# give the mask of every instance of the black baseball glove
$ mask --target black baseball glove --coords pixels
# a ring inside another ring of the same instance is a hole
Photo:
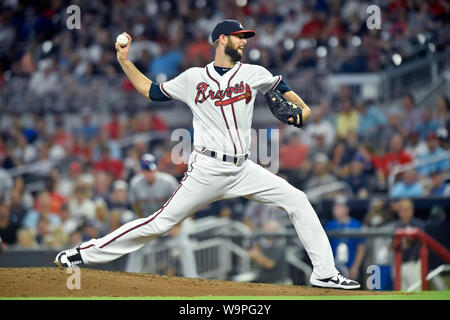
[[[303,126],[302,109],[296,104],[288,101],[280,91],[276,90],[270,90],[265,94],[265,98],[268,105],[273,115],[279,120],[284,123],[300,128]],[[293,121],[292,123],[287,120],[292,117]]]

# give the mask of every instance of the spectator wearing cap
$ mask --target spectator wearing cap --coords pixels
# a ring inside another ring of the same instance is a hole
[[[437,160],[436,158],[440,157],[444,157],[444,159],[432,162],[418,167],[418,171],[421,176],[429,176],[433,172],[437,171],[438,172],[444,172],[450,170],[450,160],[447,158],[445,158],[446,151],[442,149],[439,145],[439,140],[436,133],[433,132],[428,134],[427,139],[428,152],[417,159],[419,163],[428,161]]]
[[[402,179],[396,183],[390,191],[388,195],[392,198],[411,198],[420,197],[424,195],[424,188],[421,183],[417,179],[417,175],[416,170],[412,169],[403,173]]]
[[[144,154],[141,158],[141,171],[130,180],[130,201],[136,214],[140,218],[145,217],[152,214],[162,207],[164,203],[168,200],[178,186],[177,180],[172,176],[158,170],[157,161],[155,157],[151,154]]]
[[[360,269],[362,263],[365,255],[365,242],[363,238],[330,237],[330,242],[336,262],[336,266],[343,274],[352,278],[353,279],[359,279]],[[340,195],[335,200],[332,211],[333,215],[333,219],[327,222],[324,227],[326,231],[339,231],[349,229],[359,229],[363,226],[359,220],[355,219],[350,216],[350,209],[347,203],[347,199]]]
[[[314,170],[313,168],[314,173],[312,177],[308,180],[306,184],[306,188],[309,189],[328,184],[337,181],[336,177],[329,172],[329,159],[324,153],[320,153],[315,155],[314,160]]]

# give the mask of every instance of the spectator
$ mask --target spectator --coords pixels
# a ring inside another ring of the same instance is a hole
[[[102,199],[107,202],[108,202],[109,195],[110,191],[110,187],[112,183],[113,178],[108,172],[104,171],[99,171],[94,173],[94,185],[93,200]]]
[[[99,225],[98,230],[99,228],[99,234],[101,237],[109,233],[110,227],[110,212],[107,205],[105,201],[101,199],[100,199],[95,202],[95,219],[98,221]],[[117,210],[115,211],[119,211],[121,210]]]
[[[357,154],[354,158],[350,164],[350,174],[346,177],[344,181],[348,184],[352,191],[355,196],[361,199],[367,198],[369,190],[368,180],[368,176],[364,170],[364,166],[365,162],[363,157]]]
[[[336,177],[330,173],[328,168],[329,166],[329,162],[328,157],[324,154],[316,154],[314,158],[314,175],[308,180],[306,184],[306,188],[309,189],[328,184],[337,181]]]
[[[368,102],[364,103],[356,103],[356,109],[359,113],[359,123],[357,131],[358,135],[365,141],[373,141],[377,139],[379,135],[379,133],[384,127],[387,123],[387,120],[383,113],[374,105],[366,106]]]
[[[102,129],[108,133],[108,137],[113,140],[118,140],[122,138],[123,134],[123,128],[121,123],[119,119],[119,115],[118,111],[113,110],[110,114],[110,121],[105,124]]]
[[[81,183],[82,182],[77,182],[72,199],[68,202],[68,208],[70,215],[69,220],[64,223],[64,228],[67,234],[70,234],[76,230],[81,227],[84,222],[95,217],[95,206],[94,202],[90,198],[89,190],[86,185]]]
[[[244,224],[248,226],[250,230],[260,230],[264,229],[264,226],[267,221],[277,221],[279,225],[283,224],[282,220],[286,217],[285,213],[281,210],[277,208],[265,205],[261,203],[253,201],[248,201],[245,207],[244,211],[244,215],[242,220]]]
[[[81,126],[77,128],[76,129],[75,131],[76,135],[82,136],[85,140],[85,141],[89,141],[93,139],[99,132],[99,128],[95,125],[91,124],[91,114],[89,110],[87,109],[83,109],[81,114],[82,122]]]
[[[384,147],[389,147],[389,143],[393,138],[394,136],[399,135],[403,138],[407,138],[409,134],[405,128],[405,124],[402,122],[401,113],[399,110],[393,109],[388,112],[388,125],[384,128],[383,132],[379,132],[379,141],[375,141],[377,144],[377,146]]]
[[[73,192],[75,184],[82,172],[82,168],[80,163],[75,161],[74,161],[69,164],[69,174],[70,175],[61,177],[58,184],[57,185],[57,192],[66,198]]]
[[[429,176],[432,172],[436,171],[440,172],[444,172],[450,169],[450,160],[445,157],[445,152],[439,145],[439,139],[435,133],[430,133],[427,137],[427,141],[428,153],[421,155],[418,159],[419,163],[422,162],[429,162],[433,160],[437,160],[436,161],[423,165],[418,168],[418,171],[421,176]],[[442,160],[436,159],[438,157],[444,157]]]
[[[13,191],[14,190],[15,190],[20,194],[21,198],[21,203],[27,208],[25,209],[30,209],[32,208],[34,204],[34,200],[32,195],[27,189],[26,191],[25,183],[22,177],[18,177],[14,179]]]
[[[111,173],[115,180],[116,179],[121,179],[124,169],[123,163],[122,161],[118,159],[114,159],[110,157],[109,148],[105,145],[101,145],[100,150],[101,148],[101,157],[98,161],[94,163],[93,169],[96,171],[101,171]]]
[[[256,264],[258,268],[257,271],[257,275],[253,282],[264,283],[284,283],[288,276],[287,262],[285,257],[286,253],[286,242],[284,238],[270,237],[264,237],[259,243],[254,245],[249,251],[249,256]],[[269,220],[265,222],[263,231],[267,232],[280,232],[282,229],[276,220]]]
[[[46,189],[50,197],[50,207],[49,211],[51,212],[59,215],[61,210],[62,205],[65,203],[65,198],[55,190],[55,180],[53,176],[55,176],[55,169],[52,169],[52,176],[45,179],[45,183]],[[34,206],[37,211],[40,211],[40,207],[39,198],[36,198],[35,204]]]
[[[450,196],[450,184],[445,182],[443,178],[443,176],[441,172],[436,171],[431,173],[430,177],[430,181],[425,187],[424,194],[425,196],[436,197],[443,197]]]
[[[112,210],[132,210],[132,208],[128,199],[128,185],[126,181],[122,180],[116,180],[113,184],[112,191],[109,196],[108,202],[109,204],[109,208]]]
[[[195,30],[194,37],[195,41],[191,42],[188,46],[185,53],[185,60],[187,64],[191,66],[202,67],[208,63],[212,58],[211,46],[207,40],[207,37],[203,31],[199,30]],[[191,65],[195,61],[197,65]]]
[[[425,107],[422,111],[422,121],[418,124],[417,129],[417,131],[421,140],[425,140],[431,133],[437,134],[437,132],[439,125],[432,117],[432,113],[430,109]]]
[[[9,173],[4,169],[0,167],[0,202],[2,199],[2,197],[8,195],[13,187],[13,180]]]
[[[157,160],[152,154],[146,154],[141,157],[141,172],[132,178],[130,184],[130,201],[137,216],[141,218],[150,215],[160,209],[163,205],[176,189],[178,185],[177,180],[172,176],[166,173],[160,172],[157,168]]]
[[[187,166],[180,154],[174,155],[172,153],[172,148],[168,147],[163,156],[159,159],[158,164],[158,169],[173,176],[178,180],[182,178],[186,170]]]
[[[312,113],[311,120],[305,128],[304,133],[305,138],[305,143],[311,147],[311,153],[322,152],[328,154],[333,146],[335,142],[336,138],[336,131],[329,121],[324,119],[322,113],[323,112],[321,108],[319,108]]]
[[[52,229],[60,226],[61,222],[61,218],[55,213],[51,211],[51,196],[48,191],[42,191],[39,195],[38,199],[39,205],[39,210],[32,209],[28,211],[23,221],[23,227],[35,230],[37,230],[39,221],[42,218],[48,220],[49,224]]]
[[[374,164],[377,170],[381,171],[382,174],[385,179],[388,177],[393,167],[400,164],[405,164],[409,163],[413,161],[413,159],[410,154],[405,151],[403,144],[403,139],[401,135],[395,135],[390,142],[390,152],[380,158],[376,157],[374,159]]]
[[[15,149],[14,150],[14,157],[17,161],[19,165],[23,165],[36,161],[38,158],[38,152],[35,146],[31,144],[29,144],[25,137],[22,133],[17,133],[16,137],[17,145]]]
[[[336,266],[344,275],[352,278],[353,279],[359,279],[361,265],[365,255],[365,244],[363,238],[356,238],[330,237],[330,242],[336,262]],[[325,224],[325,231],[336,231],[350,229],[359,229],[362,227],[362,223],[349,215],[349,209],[346,198],[338,195],[333,206],[333,219]]]
[[[450,238],[448,235],[448,230],[450,230],[450,221],[447,217],[445,210],[442,206],[436,205],[431,208],[429,219],[426,220],[425,229],[426,232],[448,250],[450,249]],[[441,257],[437,256],[434,252],[430,252],[429,269],[433,270],[441,265],[445,263]],[[436,282],[433,281],[433,283],[438,290],[447,290],[445,285],[440,287],[436,286]],[[440,278],[441,282],[443,282]]]
[[[289,171],[297,169],[302,166],[302,165],[306,160],[308,155],[309,147],[305,144],[301,142],[299,134],[295,133],[291,133],[288,143],[281,146],[280,149],[280,169],[284,171]]]
[[[407,290],[412,285],[421,280],[421,267],[419,257],[419,251],[421,244],[421,242],[417,240],[409,238],[402,238],[400,246],[402,253],[401,282],[401,290]],[[423,231],[425,226],[423,221],[414,217],[414,206],[411,200],[407,199],[401,199],[398,204],[398,210],[397,212],[399,219],[395,224],[395,229],[403,229],[409,227],[413,227],[418,228]]]
[[[352,101],[348,99],[342,101],[341,109],[338,114],[337,119],[337,135],[339,139],[346,139],[350,131],[357,132],[359,125],[359,117],[358,113],[354,108]]]
[[[444,95],[440,95],[438,99],[434,117],[438,123],[439,127],[444,128],[447,126],[450,119],[450,102],[448,98]]]
[[[421,183],[417,181],[417,174],[415,170],[411,169],[403,173],[402,180],[396,183],[393,187],[389,194],[390,198],[403,198],[407,197],[409,198],[422,197],[424,194],[424,188]]]
[[[344,179],[349,173],[349,164],[353,158],[355,153],[350,149],[346,143],[342,141],[338,141],[333,148],[331,156],[330,168],[331,172],[335,174],[338,177]]]
[[[422,120],[421,111],[415,104],[415,100],[412,94],[407,94],[402,97],[403,115],[401,118],[401,122],[404,126],[406,130],[407,134],[408,134],[416,129]]]
[[[412,158],[416,159],[423,155],[428,153],[428,147],[425,141],[420,139],[418,131],[414,131],[409,134],[409,139],[407,140],[407,144],[405,147],[405,151],[409,153],[412,157]]]
[[[31,229],[22,228],[17,231],[17,242],[14,247],[18,249],[38,249],[39,247],[38,243],[36,241],[36,231]]]
[[[10,210],[8,206],[5,202],[0,202],[0,238],[3,243],[7,245],[12,245],[16,243],[17,239],[16,233],[20,226],[20,225],[12,221],[11,222]]]
[[[22,202],[22,198],[21,194],[18,189],[14,189],[11,191],[10,198],[10,204],[9,208],[10,212],[10,218],[11,222],[20,226],[22,225],[23,220],[27,213],[28,209]]]

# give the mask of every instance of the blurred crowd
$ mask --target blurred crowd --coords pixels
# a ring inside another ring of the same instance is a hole
[[[256,29],[258,37],[249,41],[246,60],[289,75],[299,68],[322,67],[333,72],[358,72],[377,71],[392,64],[391,54],[400,53],[404,62],[441,49],[447,45],[449,5],[447,1],[411,1],[403,0],[381,1],[294,1],[208,1],[47,1],[30,3],[17,0],[7,0],[0,5],[0,85],[14,77],[29,78],[30,90],[43,95],[72,87],[61,87],[61,77],[68,77],[81,86],[89,87],[94,75],[101,75],[111,79],[124,78],[116,59],[112,42],[119,33],[127,31],[133,38],[131,57],[139,69],[158,82],[171,78],[187,67],[204,65],[213,59],[208,37],[212,28],[221,19],[231,17],[242,21],[245,27]],[[71,247],[89,239],[103,236],[136,217],[130,197],[130,181],[141,172],[140,157],[150,151],[158,160],[158,169],[180,179],[186,168],[185,164],[174,165],[171,153],[173,144],[169,139],[170,126],[151,106],[137,112],[121,113],[116,110],[102,117],[84,108],[77,114],[55,113],[34,113],[27,122],[21,114],[11,113],[0,122],[0,235],[3,247],[20,248]],[[450,196],[450,162],[449,158],[450,106],[449,97],[442,95],[432,104],[419,107],[411,94],[403,96],[400,108],[382,109],[373,101],[360,101],[350,87],[343,86],[336,96],[312,106],[312,117],[302,131],[274,122],[272,128],[280,129],[280,174],[296,187],[307,192],[335,182],[345,183],[348,198],[372,199],[374,195],[395,199]],[[239,219],[253,230],[275,231],[288,225],[277,210],[244,200],[224,202],[205,208],[196,217],[212,214]],[[277,260],[283,265],[276,271],[277,277],[287,271],[279,248],[286,246],[275,239],[267,239],[249,249],[250,258],[264,268],[258,279],[272,281]],[[328,230],[350,227],[373,226],[393,221],[396,213],[402,221],[400,208],[379,208],[375,205],[361,222],[351,221],[345,209],[333,209],[335,223],[325,221]],[[365,25],[368,14],[365,10],[370,3],[381,6],[383,30],[368,30]],[[81,7],[81,30],[69,30],[66,26],[66,9],[72,3]],[[349,273],[355,274],[364,255],[360,240],[351,245],[355,253],[343,264]],[[391,181],[389,177],[395,165],[415,163],[424,164],[400,174]],[[40,166],[31,173],[11,173],[33,163]],[[337,242],[332,248],[337,256],[339,246]],[[337,191],[322,195],[331,199]],[[48,161],[57,164],[45,166]]]
[[[180,179],[187,166],[183,163],[176,165],[171,153],[174,144],[169,135],[170,129],[162,117],[150,108],[135,114],[123,114],[115,113],[93,120],[95,115],[85,111],[78,115],[55,114],[51,118],[35,113],[28,122],[13,113],[0,127],[0,189],[3,219],[8,220],[13,228],[9,237],[4,234],[6,226],[0,226],[3,242],[22,245],[26,234],[38,243],[44,242],[51,245],[67,245],[107,233],[136,216],[129,198],[129,183],[134,176],[140,173],[140,156],[150,152],[158,159],[158,169]],[[439,96],[436,105],[418,109],[412,95],[404,95],[401,109],[386,113],[370,103],[355,103],[348,95],[348,88],[344,87],[337,99],[342,107],[334,112],[326,102],[313,107],[312,118],[302,131],[288,126],[280,126],[279,174],[296,187],[307,192],[335,182],[343,182],[348,188],[344,190],[349,198],[369,199],[377,195],[393,198],[446,197],[450,195],[449,127],[450,123],[449,102],[445,96]],[[400,174],[393,179],[394,184],[389,186],[389,176],[395,165],[424,163]],[[31,172],[13,173],[17,170],[35,164],[39,165]],[[52,230],[59,230],[59,238],[43,239]],[[331,198],[342,192],[342,187],[321,196]],[[242,207],[236,214],[242,220]],[[216,208],[209,213],[218,214],[220,210]],[[145,134],[154,135],[150,140]],[[442,160],[432,161],[441,156]],[[32,188],[37,182],[39,187]]]
[[[448,44],[449,18],[450,6],[446,0],[421,1],[417,0],[366,1],[354,0],[226,0],[106,1],[65,1],[61,0],[33,1],[8,0],[2,1],[0,13],[0,85],[12,77],[30,77],[30,88],[38,92],[52,90],[62,90],[60,83],[62,77],[66,76],[84,86],[89,86],[91,75],[102,75],[108,78],[115,78],[121,75],[120,68],[116,62],[113,44],[117,35],[125,31],[134,37],[130,57],[140,69],[153,79],[159,82],[172,77],[188,67],[203,66],[212,60],[212,47],[208,39],[212,29],[221,19],[232,18],[241,21],[245,27],[256,30],[257,37],[249,41],[245,59],[286,75],[294,73],[299,69],[320,68],[336,72],[371,72],[443,50]],[[370,30],[366,24],[368,17],[367,6],[376,4],[380,7],[382,28]],[[73,24],[72,11],[66,12],[69,5],[78,5],[80,9],[80,29],[68,28],[68,20]],[[400,55],[400,59],[391,59],[394,54]]]

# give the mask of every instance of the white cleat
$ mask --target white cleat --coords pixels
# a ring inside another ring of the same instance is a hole
[[[79,249],[80,248],[75,248],[71,249],[65,250],[57,254],[55,258],[54,263],[61,269],[69,267],[72,267],[77,265],[83,263]]]
[[[316,279],[312,277],[311,276],[310,282],[313,287],[327,288],[338,289],[351,290],[358,289],[362,286],[356,281],[349,279],[348,279],[341,274],[339,272],[338,274],[332,277],[324,279]]]

